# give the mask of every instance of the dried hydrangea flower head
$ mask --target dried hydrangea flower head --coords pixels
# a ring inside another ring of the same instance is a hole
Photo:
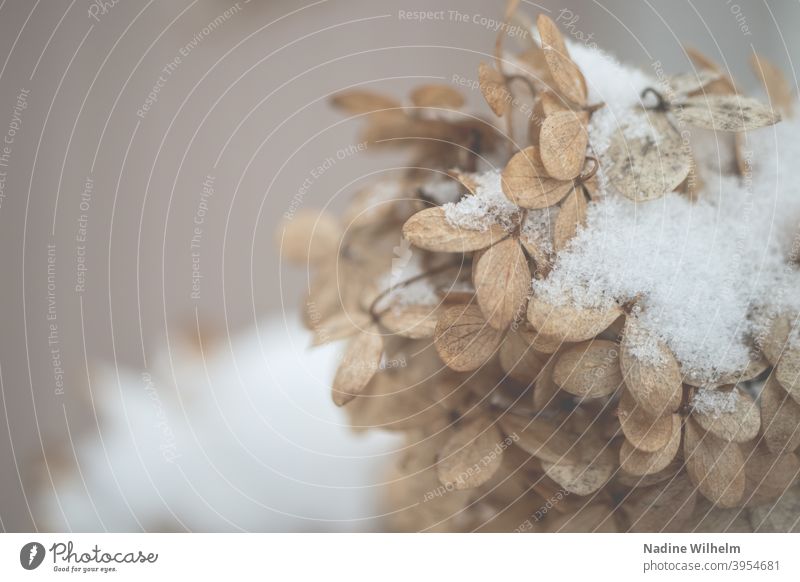
[[[792,115],[796,99],[780,71],[761,56],[752,61],[770,103],[744,96],[712,60],[690,49],[694,73],[656,79],[593,48],[567,42],[551,19],[540,14],[528,47],[517,55],[505,49],[501,30],[492,63],[479,63],[478,83],[489,108],[504,124],[461,112],[465,99],[449,86],[427,85],[412,91],[409,104],[359,90],[335,96],[334,105],[367,119],[366,140],[412,149],[412,169],[355,197],[343,223],[323,214],[289,220],[280,234],[287,258],[307,258],[315,273],[305,315],[317,342],[350,338],[333,385],[334,402],[347,406],[354,427],[402,431],[408,443],[388,480],[387,509],[393,529],[492,531],[771,531],[797,527],[800,506],[798,446],[800,442],[800,273],[795,239],[800,218],[800,142]],[[511,1],[505,21],[528,23]],[[758,130],[781,121],[768,138]]]

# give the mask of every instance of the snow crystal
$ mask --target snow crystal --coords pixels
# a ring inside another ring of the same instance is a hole
[[[542,251],[546,253],[553,253],[553,248],[552,239],[555,226],[555,222],[559,209],[558,205],[547,208],[534,210],[529,210],[526,220],[522,228],[522,235],[528,238]]]
[[[723,414],[735,412],[739,396],[737,390],[723,391],[711,389],[700,388],[695,393],[691,403],[693,410],[701,414],[717,418]]]
[[[514,219],[518,212],[518,208],[508,200],[501,188],[501,174],[499,169],[475,175],[476,185],[476,194],[466,196],[459,202],[445,204],[443,207],[447,221],[451,226],[478,231],[485,231],[493,224],[498,224],[510,231],[514,226]]]
[[[569,43],[568,49],[572,58],[580,68],[586,80],[588,92],[588,103],[593,104],[605,103],[603,107],[593,113],[588,129],[591,145],[597,155],[602,156],[608,148],[613,135],[621,126],[628,138],[639,137],[641,131],[647,132],[649,127],[644,116],[632,116],[632,111],[641,104],[640,95],[645,88],[657,86],[656,80],[638,69],[621,64],[612,56],[598,49],[575,43]]]

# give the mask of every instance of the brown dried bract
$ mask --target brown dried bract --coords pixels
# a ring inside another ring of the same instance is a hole
[[[546,117],[542,125],[539,136],[540,157],[547,172],[552,178],[559,180],[571,180],[577,177],[580,173],[584,163],[588,141],[588,133],[580,117],[572,111],[562,111]]]
[[[478,487],[490,479],[501,465],[504,450],[497,445],[504,439],[490,418],[479,417],[458,427],[438,455],[437,472],[440,482],[446,486],[450,486],[460,490]]]
[[[647,117],[651,129],[646,136],[628,139],[623,129],[618,130],[612,139],[607,156],[615,162],[608,170],[608,179],[623,194],[632,200],[639,202],[657,199],[674,190],[687,178],[692,164],[690,150],[683,142],[681,136],[663,113],[651,113]]]
[[[638,404],[630,393],[626,389],[621,396],[618,411],[618,416],[623,433],[632,446],[644,452],[653,453],[663,448],[672,438],[676,414],[670,414],[659,416],[654,416],[644,411],[642,407]],[[677,426],[680,431],[680,423],[678,422]]]
[[[689,477],[703,495],[719,507],[735,507],[742,498],[745,487],[744,457],[738,445],[718,438],[712,434],[704,431],[690,419],[685,425],[684,455]]]
[[[737,132],[748,131],[772,125],[781,120],[780,115],[769,107],[754,99],[737,95],[706,95],[702,96],[689,97],[674,108],[676,115],[684,122],[701,128],[719,131],[728,131]]]
[[[482,94],[492,110],[497,116],[502,117],[507,112],[512,100],[512,97],[507,88],[504,76],[498,71],[491,66],[483,62],[479,64],[479,84]]]
[[[338,406],[342,406],[363,392],[372,378],[379,369],[383,348],[383,341],[376,326],[373,325],[365,329],[352,339],[347,347],[334,379],[333,386],[333,401]]]
[[[502,185],[503,191],[510,200],[522,208],[537,209],[549,207],[561,201],[573,189],[573,182],[554,179],[550,177],[540,157],[539,149],[535,146],[529,146],[513,156],[506,166],[502,174]]]
[[[534,295],[529,302],[527,314],[529,322],[538,330],[546,336],[563,341],[576,342],[591,339],[610,326],[622,313],[618,306],[614,305],[606,309],[580,309],[567,304],[558,306],[548,303]]]
[[[567,392],[585,398],[597,398],[613,394],[623,383],[622,376],[619,365],[619,347],[614,341],[596,339],[572,346],[564,351],[558,358],[554,371],[554,379],[557,385]]]
[[[631,394],[647,413],[658,416],[677,410],[680,405],[682,393],[682,383],[680,369],[677,361],[672,353],[663,342],[642,331],[635,318],[629,317],[626,322],[621,348],[621,366],[626,384]],[[647,358],[640,357],[642,353],[647,353]],[[646,346],[641,345],[646,341]]]
[[[459,91],[447,85],[441,84],[431,84],[418,87],[412,91],[410,98],[413,104],[418,107],[457,109],[461,108],[464,104],[464,97]]]
[[[561,205],[555,223],[553,235],[553,245],[556,252],[563,250],[576,235],[579,229],[585,226],[588,208],[585,196],[582,190],[578,188],[574,188]]]
[[[556,88],[561,94],[575,105],[581,107],[586,104],[587,94],[586,82],[579,68],[572,60],[569,55],[563,37],[554,22],[544,14],[540,14],[537,19],[537,27],[540,33],[545,60]]]
[[[760,410],[755,401],[743,391],[737,388],[732,388],[737,394],[734,411],[722,411],[715,413],[704,413],[697,410],[692,411],[692,417],[700,427],[721,439],[740,443],[749,441],[757,436],[760,426]]]
[[[417,247],[430,251],[463,253],[483,249],[503,239],[508,235],[500,225],[491,225],[486,231],[478,231],[455,227],[447,221],[444,211],[441,207],[433,207],[421,211],[410,217],[403,227],[403,236]]]
[[[771,106],[783,113],[788,117],[792,117],[793,107],[795,97],[792,90],[781,69],[765,58],[757,54],[752,54],[750,61],[751,67],[766,89]]]
[[[445,310],[437,323],[434,336],[436,349],[445,364],[450,368],[456,371],[470,371],[478,368],[485,363],[493,356],[500,344],[502,334],[490,326],[484,317],[479,307],[472,305],[460,305],[451,307]]]
[[[500,330],[506,329],[512,322],[524,312],[524,305],[530,291],[531,283],[531,275],[525,255],[517,240],[510,238],[492,246],[481,254],[474,268],[474,283],[478,302],[490,325]]]

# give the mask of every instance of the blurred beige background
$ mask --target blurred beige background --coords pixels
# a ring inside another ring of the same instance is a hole
[[[272,232],[297,195],[301,205],[337,207],[349,193],[399,160],[365,151],[337,159],[337,152],[357,144],[358,122],[347,121],[327,106],[326,96],[355,84],[402,95],[419,82],[448,82],[454,73],[471,78],[494,44],[494,32],[475,15],[498,20],[503,3],[473,0],[323,0],[308,3],[284,0],[117,0],[3,0],[0,4],[0,133],[7,137],[0,166],[0,261],[0,378],[3,384],[0,423],[0,530],[15,531],[46,527],[32,507],[35,487],[53,487],[49,479],[42,482],[39,459],[46,454],[48,471],[56,487],[64,453],[79,433],[101,431],[87,399],[97,365],[147,372],[157,351],[196,335],[199,320],[206,341],[217,341],[222,351],[235,349],[226,339],[278,314],[294,321],[306,279],[303,271],[279,266]],[[526,12],[571,10],[574,29],[624,60],[647,67],[657,58],[669,72],[687,67],[679,42],[696,46],[726,66],[745,85],[755,85],[746,61],[754,49],[789,71],[800,54],[800,3],[793,1],[581,1],[535,3],[522,1]],[[417,11],[444,11],[443,17],[423,22],[402,15]],[[332,156],[336,161],[315,178],[311,171]],[[485,111],[479,95],[471,94],[470,103]],[[463,23],[448,11],[469,15]]]

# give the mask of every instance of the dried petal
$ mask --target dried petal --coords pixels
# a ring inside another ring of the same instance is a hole
[[[317,263],[333,257],[337,251],[342,234],[341,228],[337,220],[332,216],[322,211],[310,209],[301,209],[292,218],[283,222],[282,227],[276,232],[276,236],[282,256],[287,260],[298,263]]]
[[[561,201],[573,188],[573,181],[564,181],[550,178],[541,160],[538,147],[530,146],[513,156],[504,169],[502,176],[502,188],[507,197],[519,207],[531,209],[539,209],[549,207]]]
[[[545,118],[541,128],[539,142],[541,160],[548,173],[552,178],[560,180],[572,180],[578,176],[583,166],[588,142],[588,134],[584,125],[578,115],[570,110],[556,113]]]
[[[666,91],[667,95],[670,100],[676,95],[683,95],[687,96],[700,92],[711,83],[722,78],[722,76],[719,72],[708,69],[701,69],[696,71],[675,75],[666,80]]]
[[[682,394],[682,383],[679,365],[669,348],[660,340],[640,330],[635,318],[629,317],[626,322],[621,348],[621,366],[626,384],[631,394],[644,411],[656,417],[677,410],[680,405]]]
[[[492,110],[497,116],[502,117],[506,112],[512,100],[512,97],[506,86],[505,80],[502,74],[488,64],[481,62],[479,65],[479,84],[482,94]]]
[[[718,438],[712,434],[704,431],[690,419],[685,426],[684,456],[689,477],[705,497],[719,507],[734,507],[741,501],[744,492],[745,484],[744,457],[738,445]]]
[[[800,348],[796,347],[791,347],[785,351],[778,362],[775,372],[776,378],[783,388],[800,404]]]
[[[767,92],[772,107],[791,117],[793,108],[794,96],[791,88],[780,68],[762,56],[753,53],[751,60],[751,66],[756,75],[762,82]]]
[[[515,440],[515,444],[525,451],[541,460],[548,461],[553,463],[568,460],[578,461],[577,451],[574,446],[575,438],[552,422],[541,418],[533,418],[529,420],[508,414],[500,419],[500,423],[505,433]]]
[[[475,370],[490,359],[499,346],[501,339],[501,333],[492,328],[486,321],[479,307],[472,305],[458,305],[446,309],[442,314],[437,323],[434,336],[436,349],[445,364],[452,369],[458,371],[466,371]]]
[[[685,145],[679,133],[670,123],[664,114],[653,113],[646,115],[650,128],[645,136],[628,138],[624,129],[619,129],[614,135],[606,156],[614,161],[608,172],[608,179],[624,195],[634,201],[645,201],[657,199],[677,188],[688,176],[692,163],[689,147]]]
[[[486,231],[476,231],[452,226],[446,219],[444,211],[441,207],[433,207],[421,211],[410,217],[403,227],[403,235],[414,245],[423,249],[438,252],[469,252],[485,248],[501,240],[506,236],[506,232],[501,226],[492,224]]]
[[[371,320],[370,316],[366,313],[359,311],[348,312],[343,311],[312,325],[312,346],[318,346],[343,339],[351,336],[368,326]]]
[[[586,82],[578,66],[573,62],[568,53],[563,37],[553,21],[544,14],[540,14],[537,19],[537,27],[540,33],[545,60],[557,90],[565,97],[576,105],[581,106],[586,104],[587,93]]]
[[[769,107],[754,99],[737,95],[705,95],[688,98],[675,108],[676,115],[684,122],[701,128],[722,131],[748,131],[775,124],[780,120],[780,115]]]
[[[785,313],[780,313],[770,318],[767,331],[761,342],[761,350],[771,364],[776,365],[787,346],[791,328],[790,317]]]
[[[562,341],[575,342],[591,339],[610,326],[622,313],[618,306],[614,305],[607,309],[579,309],[569,305],[555,306],[540,299],[533,295],[530,300],[527,313],[528,319],[535,329],[549,337],[558,339]]]
[[[561,206],[556,219],[554,228],[553,241],[554,248],[557,252],[563,250],[577,233],[579,229],[585,225],[587,213],[587,203],[584,195],[581,189],[575,188],[567,197]]]
[[[619,352],[617,343],[607,340],[600,340],[596,339],[578,344],[567,349],[559,356],[554,371],[554,380],[562,389],[574,395],[586,398],[596,398],[612,394],[623,382],[622,376],[619,365]]]
[[[333,386],[333,401],[338,406],[342,406],[363,392],[371,379],[379,369],[383,348],[383,339],[374,325],[363,330],[349,342],[334,379]]]
[[[624,391],[619,403],[618,416],[622,430],[628,442],[635,448],[645,452],[653,453],[663,448],[670,441],[675,425],[680,429],[680,423],[675,424],[675,413],[656,417],[648,414],[639,406],[628,391]]]
[[[504,450],[497,444],[504,440],[497,427],[488,419],[480,417],[458,428],[438,455],[437,471],[440,482],[446,486],[450,486],[460,490],[478,487],[490,479],[500,466]]]
[[[615,468],[614,453],[607,448],[596,454],[592,450],[590,454],[582,454],[578,460],[568,459],[562,459],[554,462],[542,461],[542,466],[547,476],[554,480],[568,492],[583,496],[592,494],[603,486],[609,480]]]
[[[545,364],[546,358],[534,350],[525,334],[518,330],[509,332],[499,350],[499,358],[502,369],[513,378],[524,383],[531,383],[536,379]]]
[[[784,533],[800,533],[800,521],[797,517],[800,513],[800,488],[793,487],[780,496],[774,503],[750,509],[750,521],[755,532]]]
[[[640,533],[685,532],[687,524],[694,513],[697,501],[696,490],[686,477],[682,475],[668,481],[663,487],[649,487],[645,489],[641,489],[622,505],[622,510],[629,522],[629,531]]]
[[[531,288],[531,275],[526,258],[518,241],[510,238],[492,246],[482,253],[476,264],[473,274],[478,303],[490,324],[497,329],[506,329],[524,310],[524,304]]]
[[[738,395],[735,400],[735,409],[731,411],[705,412],[695,409],[692,413],[692,418],[705,430],[723,440],[737,442],[746,442],[756,437],[760,427],[760,410],[755,401],[743,391],[737,388],[732,388]]]
[[[746,506],[756,506],[773,500],[784,494],[800,474],[800,460],[796,454],[774,454],[763,448],[754,448],[747,457],[745,468],[746,484],[743,500]]]
[[[660,472],[670,464],[679,450],[681,438],[681,420],[678,414],[670,415],[672,426],[670,439],[664,447],[652,453],[642,451],[633,447],[627,440],[623,441],[620,451],[620,466],[628,473],[638,476],[645,476]]]
[[[334,106],[354,115],[376,112],[398,113],[402,115],[402,107],[400,103],[394,99],[371,91],[357,89],[338,93],[332,97],[331,101]]]
[[[411,339],[421,339],[433,337],[436,324],[439,315],[436,306],[426,305],[408,305],[404,306],[393,306],[380,316],[381,324],[394,334]]]
[[[761,423],[765,442],[769,450],[774,453],[789,453],[800,447],[800,405],[781,387],[774,374],[770,374],[763,388],[760,396],[761,410]]]
[[[420,86],[413,90],[410,96],[412,102],[415,106],[420,107],[458,109],[464,105],[464,98],[460,92],[450,86],[443,84],[432,84]]]

